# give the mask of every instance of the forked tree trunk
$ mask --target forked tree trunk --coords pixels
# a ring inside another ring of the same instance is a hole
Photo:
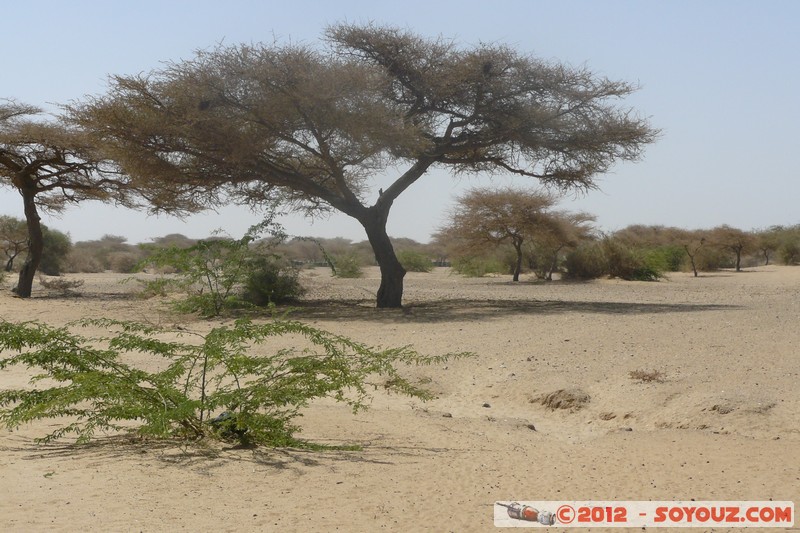
[[[690,261],[694,277],[698,277],[698,271],[696,266],[695,257],[695,256],[697,252],[696,250],[694,254],[690,252],[688,245],[685,245],[684,247],[687,254],[690,259]]]
[[[17,287],[14,290],[19,297],[26,298],[31,297],[33,280],[38,269],[42,258],[44,244],[40,218],[35,203],[35,195],[32,191],[22,190],[24,206],[24,210],[28,232],[28,249],[26,259],[20,270]]]
[[[563,247],[563,245],[558,248],[554,252],[552,257],[552,261],[549,269],[547,273],[546,280],[551,282],[553,274],[558,267],[558,256],[560,251]]]
[[[374,207],[367,210],[365,215],[357,218],[365,229],[381,273],[381,281],[377,296],[377,308],[402,308],[403,282],[406,271],[398,260],[389,237],[386,231],[386,223],[388,215],[388,208],[384,210],[378,210]]]

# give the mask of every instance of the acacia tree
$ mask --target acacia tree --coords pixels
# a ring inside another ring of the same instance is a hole
[[[552,195],[541,192],[508,187],[503,189],[472,189],[459,198],[448,223],[439,231],[449,240],[460,243],[464,250],[479,250],[489,244],[496,246],[506,243],[510,243],[516,253],[513,270],[513,281],[519,281],[522,266],[523,252],[523,245],[532,241],[536,235],[548,234],[556,230],[557,221],[555,216],[549,212],[556,202]]]
[[[711,230],[710,232],[711,238],[716,245],[725,250],[732,252],[735,256],[735,269],[737,272],[741,271],[741,261],[742,255],[750,252],[755,246],[756,242],[753,235],[743,230],[726,225],[722,225]]]
[[[147,74],[113,77],[107,94],[70,107],[74,121],[93,130],[108,156],[116,160],[154,210],[191,211],[230,201],[257,206],[277,200],[308,213],[333,209],[351,216],[363,226],[381,270],[377,307],[401,307],[405,271],[398,261],[385,227],[393,201],[435,167],[455,173],[508,173],[537,179],[564,189],[594,188],[593,177],[620,160],[636,160],[657,134],[646,121],[616,103],[636,89],[633,85],[600,77],[584,68],[573,68],[520,53],[505,46],[483,44],[466,49],[446,39],[427,39],[399,29],[370,26],[339,25],[328,28],[324,47],[264,45],[221,46]],[[375,195],[370,179],[388,174],[394,181]]]
[[[6,215],[0,216],[0,245],[6,257],[5,272],[12,272],[14,261],[21,253],[27,250],[27,230],[25,221]]]
[[[57,122],[44,122],[33,119],[42,112],[38,108],[9,101],[0,104],[0,185],[15,189],[22,199],[27,232],[27,257],[20,270],[18,283],[15,290],[18,296],[25,298],[31,295],[33,279],[42,259],[44,237],[39,210],[58,212],[71,203],[89,199],[108,199],[112,180],[100,177],[102,165],[92,155],[92,151],[84,136],[74,128]]]
[[[553,274],[558,268],[559,260],[565,249],[575,248],[581,243],[590,239],[597,232],[592,224],[597,219],[592,215],[584,212],[574,213],[563,211],[545,212],[543,224],[534,231],[535,255],[541,262],[537,269],[537,275],[551,282]]]
[[[771,255],[780,248],[781,240],[781,233],[783,229],[781,226],[771,226],[770,228],[757,232],[755,236],[755,246],[764,258],[764,266],[769,265]]]
[[[701,252],[707,241],[707,236],[705,231],[700,230],[696,231],[681,231],[677,237],[681,243],[689,258],[694,277],[698,277],[698,260]]]

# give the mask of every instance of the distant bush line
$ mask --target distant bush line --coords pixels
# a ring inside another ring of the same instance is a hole
[[[532,242],[525,246],[523,272],[545,280],[554,273],[565,279],[583,280],[610,277],[631,280],[657,280],[666,272],[707,272],[774,264],[793,265],[800,264],[800,224],[792,226],[775,226],[755,231],[744,231],[727,225],[703,231],[661,226],[632,225],[618,231],[606,234],[597,234],[554,252]],[[155,249],[172,247],[188,248],[197,244],[198,240],[179,234],[170,234],[143,244],[130,244],[124,236],[106,235],[98,240],[71,242],[69,236],[54,229],[47,228],[42,273],[52,276],[67,273],[93,273],[102,272],[135,273]],[[478,277],[491,274],[510,274],[514,267],[514,254],[510,247],[491,247],[466,253],[456,249],[446,239],[435,236],[430,243],[421,243],[405,238],[392,239],[398,258],[408,272],[429,272],[436,266],[451,266],[454,273],[470,277]],[[359,277],[364,267],[377,265],[368,242],[356,242],[343,238],[290,238],[275,246],[273,251],[296,268],[334,266],[339,277]],[[14,272],[25,257],[24,240],[14,233],[19,227],[11,217],[4,217],[6,224],[0,226],[0,250],[4,255],[4,272]]]

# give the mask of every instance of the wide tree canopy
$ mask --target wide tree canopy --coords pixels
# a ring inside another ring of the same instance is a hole
[[[590,223],[595,218],[587,213],[571,213],[554,209],[559,199],[554,195],[543,191],[513,187],[499,188],[474,188],[459,197],[447,223],[440,228],[437,240],[450,242],[452,248],[463,253],[482,253],[489,246],[511,245],[514,251],[513,281],[519,281],[523,263],[524,247],[528,247],[539,260],[545,259],[547,264],[539,265],[538,271],[547,279],[552,279],[552,274],[556,267],[559,252],[566,247],[577,245],[579,241],[588,237],[592,230]]]
[[[308,212],[333,208],[358,220],[365,229],[382,273],[378,307],[401,306],[404,273],[386,233],[386,223],[393,200],[435,166],[455,173],[507,173],[534,178],[563,189],[594,188],[594,177],[619,160],[636,160],[657,134],[646,121],[617,103],[636,89],[632,85],[595,75],[588,70],[545,61],[500,45],[481,45],[467,48],[445,39],[427,39],[402,30],[371,26],[338,25],[327,29],[324,47],[291,44],[222,46],[146,74],[112,77],[109,93],[69,107],[73,120],[95,133],[98,142],[132,179],[142,197],[156,210],[191,211],[230,201],[257,206],[276,200]],[[395,180],[369,205],[374,177],[392,175]]]
[[[44,238],[39,211],[59,212],[69,204],[89,199],[108,200],[123,182],[114,177],[115,170],[96,157],[93,146],[82,132],[57,120],[41,120],[41,109],[11,101],[0,101],[0,185],[14,189],[20,194],[27,228],[27,257],[20,271],[16,292],[21,297],[30,297],[34,275],[40,264],[44,247]]]

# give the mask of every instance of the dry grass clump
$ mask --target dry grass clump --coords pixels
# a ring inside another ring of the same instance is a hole
[[[653,382],[662,383],[666,382],[666,374],[660,370],[648,370],[638,369],[629,372],[629,377],[634,380],[644,383],[649,383]]]
[[[77,289],[84,285],[84,280],[78,279],[67,279],[63,277],[52,277],[48,278],[40,275],[39,280],[39,284],[46,289],[60,293],[64,295],[73,295],[77,294],[76,289]]]
[[[575,388],[573,389],[560,389],[547,394],[541,395],[531,399],[530,403],[540,403],[551,410],[562,409],[568,409],[571,411],[577,411],[590,401],[590,396],[580,389]]]

